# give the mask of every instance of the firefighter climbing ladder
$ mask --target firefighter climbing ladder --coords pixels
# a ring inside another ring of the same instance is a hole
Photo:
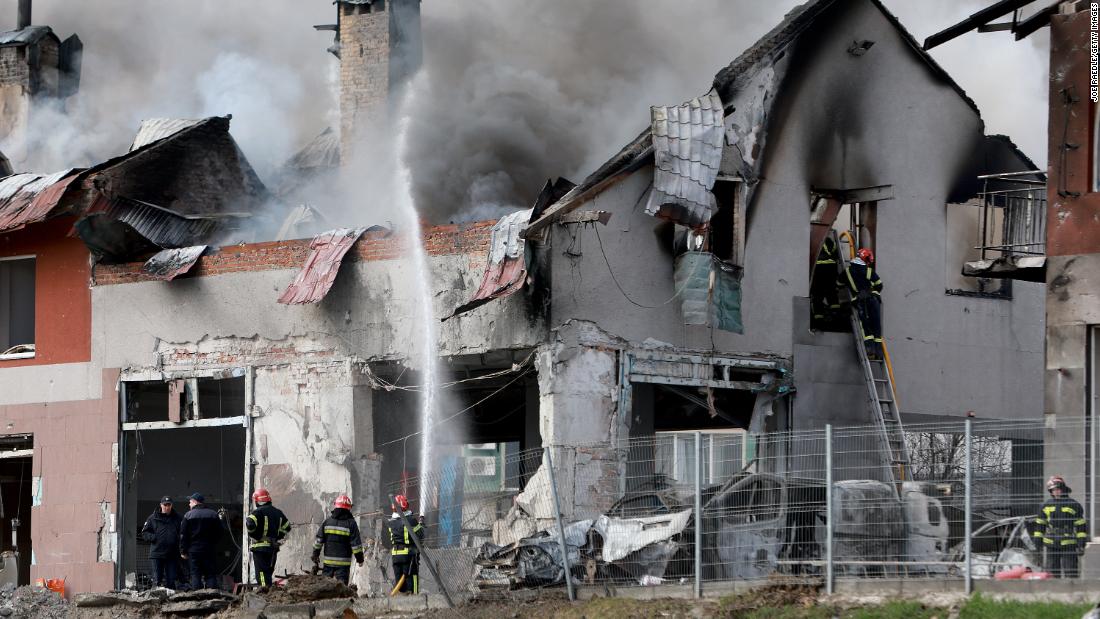
[[[864,336],[856,305],[853,301],[850,306],[850,319],[857,352],[864,374],[874,420],[879,429],[883,444],[883,452],[889,459],[889,468],[894,484],[895,491],[900,495],[902,482],[909,480],[911,472],[910,461],[893,380],[893,373],[889,363],[889,355],[884,341],[882,359],[872,359],[868,357],[864,342]],[[848,258],[843,251],[838,251],[840,269],[847,270]],[[849,247],[849,256],[854,250],[849,233],[845,232],[840,237]]]

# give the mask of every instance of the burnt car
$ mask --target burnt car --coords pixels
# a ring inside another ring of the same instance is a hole
[[[992,578],[999,572],[1017,567],[1024,567],[1034,571],[1041,571],[1042,561],[1041,547],[1032,534],[1036,516],[1016,516],[986,523],[972,533],[971,562],[973,578]],[[962,542],[951,548],[949,573],[960,575],[965,572],[965,547]]]

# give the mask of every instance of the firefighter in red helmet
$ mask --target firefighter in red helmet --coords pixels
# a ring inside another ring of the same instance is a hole
[[[351,513],[352,501],[347,495],[342,494],[335,499],[330,516],[323,521],[317,532],[312,559],[314,565],[321,565],[323,575],[335,578],[345,584],[349,583],[352,558],[361,566],[364,561],[364,551],[359,528],[355,516]]]
[[[881,294],[883,287],[882,281],[874,269],[874,254],[869,248],[859,248],[856,257],[849,264],[844,277],[858,312],[863,333],[864,344],[869,358],[878,359],[882,357],[883,343]]]
[[[400,592],[414,595],[419,593],[419,553],[412,537],[423,539],[423,515],[416,519],[409,508],[409,503],[405,495],[396,495],[392,506],[393,514],[386,524],[389,532],[395,589],[400,585]],[[412,524],[412,532],[405,524],[406,520]]]
[[[272,586],[278,551],[283,540],[290,531],[291,523],[282,511],[273,506],[271,496],[267,489],[260,487],[251,495],[256,507],[244,522],[251,541],[250,545],[258,583],[263,590]]]
[[[1051,497],[1042,507],[1040,513],[1036,519],[1033,535],[1041,544],[1045,552],[1044,569],[1049,572],[1056,578],[1076,578],[1078,574],[1078,554],[1082,552],[1087,541],[1087,522],[1081,504],[1069,496],[1071,490],[1061,476],[1056,475],[1049,478],[1046,487]]]

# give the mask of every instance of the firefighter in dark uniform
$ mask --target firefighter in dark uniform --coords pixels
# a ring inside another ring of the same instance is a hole
[[[810,293],[811,297],[812,323],[815,327],[820,327],[834,320],[840,308],[837,286],[838,280],[838,266],[839,259],[837,243],[832,236],[828,236],[824,240],[817,257],[811,278]]]
[[[1035,521],[1033,536],[1040,539],[1045,550],[1045,562],[1044,569],[1056,578],[1076,578],[1078,574],[1078,556],[1087,542],[1087,523],[1083,509],[1080,503],[1070,497],[1071,490],[1061,476],[1052,476],[1047,483],[1047,489],[1052,496],[1042,507],[1040,513]]]
[[[400,584],[400,592],[414,595],[419,594],[418,574],[419,570],[419,552],[411,536],[415,535],[419,539],[423,539],[423,516],[415,517],[410,510],[407,498],[403,495],[394,496],[393,514],[387,523],[391,549],[391,557],[394,575],[394,589]],[[413,527],[412,531],[403,523],[407,520]]]
[[[364,551],[359,529],[355,517],[351,512],[352,504],[351,499],[346,495],[341,495],[335,499],[331,515],[323,521],[317,532],[312,559],[314,565],[321,565],[323,575],[335,578],[345,584],[349,583],[352,558],[361,566],[364,562]]]
[[[881,359],[883,348],[881,298],[883,283],[874,269],[874,255],[869,248],[860,248],[855,259],[849,264],[845,274],[846,283],[857,308],[863,333],[864,344],[870,359]]]
[[[273,506],[270,494],[265,488],[258,488],[252,495],[256,508],[246,519],[246,529],[251,540],[250,549],[255,567],[257,581],[263,590],[272,586],[279,546],[290,530],[291,524],[283,512]]]

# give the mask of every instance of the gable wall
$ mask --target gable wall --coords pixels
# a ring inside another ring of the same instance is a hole
[[[1018,283],[1013,301],[946,296],[944,272],[945,204],[956,181],[975,175],[983,126],[975,111],[950,86],[940,83],[871,2],[839,3],[830,23],[820,22],[803,37],[772,118],[762,180],[749,210],[743,301],[744,336],[683,325],[675,302],[659,305],[673,296],[671,247],[655,233],[661,223],[644,214],[641,197],[652,177],[652,168],[642,169],[581,208],[612,211],[611,221],[596,234],[592,228],[553,226],[553,325],[574,318],[591,320],[612,334],[640,343],[649,337],[683,347],[747,353],[768,352],[795,357],[795,380],[805,383],[804,396],[796,399],[796,407],[818,409],[830,398],[850,410],[854,395],[811,397],[807,376],[819,376],[825,384],[850,381],[814,366],[856,363],[852,347],[830,349],[818,359],[796,353],[795,332],[806,327],[795,315],[798,300],[808,295],[809,195],[812,187],[859,187],[891,183],[897,199],[880,204],[878,254],[885,283],[885,326],[898,377],[899,398],[906,412],[946,414],[976,410],[981,417],[1033,417],[1041,410],[1039,369],[1042,362],[1042,286]],[[846,53],[853,40],[875,40],[875,45],[861,58]],[[816,412],[795,410],[795,419],[817,417]],[[611,279],[604,252],[618,282]]]

